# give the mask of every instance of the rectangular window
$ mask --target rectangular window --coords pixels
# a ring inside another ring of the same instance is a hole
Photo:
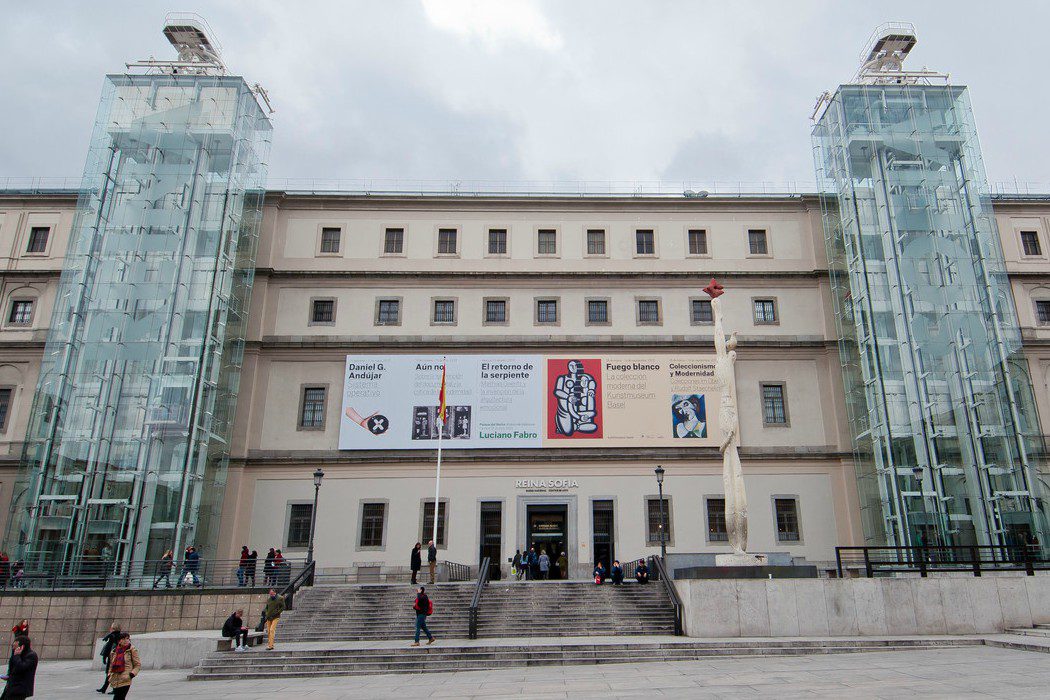
[[[310,533],[313,505],[309,503],[305,504],[290,504],[286,547],[291,548],[304,548],[309,546]]]
[[[797,498],[774,498],[774,504],[777,527],[777,542],[800,542],[800,534]]]
[[[30,325],[32,319],[33,305],[34,302],[30,300],[16,300],[12,302],[10,309],[8,321],[10,325],[23,326]]]
[[[331,299],[312,299],[311,320],[311,324],[334,323],[334,318],[335,300]]]
[[[537,252],[541,255],[553,255],[557,254],[557,231],[553,229],[541,229],[537,231]]]
[[[606,255],[606,240],[605,235],[606,233],[604,229],[589,229],[587,232],[587,255]]]
[[[396,299],[382,299],[378,301],[376,321],[376,325],[398,325],[400,322],[400,301]]]
[[[383,547],[383,533],[385,522],[385,503],[363,503],[362,508],[362,515],[360,541],[360,547]]]
[[[659,310],[659,302],[656,300],[638,300],[638,323],[643,324],[656,324],[660,323]]]
[[[688,231],[688,245],[689,255],[708,255],[707,234],[706,230],[700,229],[692,229]]]
[[[336,227],[323,227],[321,233],[321,241],[320,252],[330,254],[339,253],[340,249],[341,229]]]
[[[762,384],[761,386],[764,424],[769,425],[787,425],[787,417],[783,384]]]
[[[587,305],[588,323],[597,324],[605,324],[609,322],[608,305],[608,300],[588,300]]]
[[[489,229],[488,236],[488,254],[493,255],[507,255],[507,229]]]
[[[454,255],[458,252],[457,243],[458,233],[457,229],[451,228],[441,228],[438,233],[438,253],[444,255]]]
[[[32,253],[41,254],[46,252],[50,231],[50,227],[31,227],[26,253]]]
[[[404,239],[404,228],[386,228],[384,235],[384,254],[398,255],[403,253]]]
[[[10,388],[2,388],[0,391],[0,432],[6,431],[9,418],[13,390]]]
[[[705,299],[693,299],[691,302],[691,323],[695,325],[713,324],[713,312],[711,300]]]
[[[423,509],[422,530],[420,541],[424,543],[428,542],[433,538],[434,526],[434,502],[431,500],[423,502]],[[445,535],[446,527],[446,521],[447,501],[441,501],[438,510],[437,537],[435,544],[439,547],[446,546],[446,539]]]
[[[1039,325],[1050,325],[1050,300],[1038,300],[1035,302],[1036,308],[1037,321]]]
[[[647,545],[659,545],[662,539],[669,543],[673,537],[671,522],[670,497],[664,496],[662,507],[659,497],[649,497],[646,502],[647,514]]]
[[[777,315],[776,303],[774,299],[756,299],[753,301],[754,311],[754,324],[775,324],[778,322]]]
[[[451,300],[434,300],[433,323],[450,324],[455,323],[455,301]]]
[[[554,324],[558,322],[558,314],[557,312],[558,304],[557,300],[538,300],[536,317],[537,323],[544,324]]]
[[[766,230],[762,229],[752,229],[748,231],[748,237],[749,253],[752,255],[768,255],[767,234]]]
[[[725,502],[724,498],[706,498],[707,520],[707,538],[709,542],[728,542],[725,513]]]
[[[1021,239],[1025,256],[1041,256],[1041,248],[1037,231],[1021,231]]]
[[[485,305],[485,323],[505,323],[507,320],[507,304],[506,300],[486,300]]]
[[[304,428],[324,428],[325,422],[326,394],[328,390],[324,387],[305,387],[302,394],[299,427]]]
[[[653,230],[647,229],[636,230],[636,255],[655,255],[655,234]]]

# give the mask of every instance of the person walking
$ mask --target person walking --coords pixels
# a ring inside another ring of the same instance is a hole
[[[420,646],[420,634],[422,630],[427,636],[429,645],[433,644],[435,640],[427,625],[427,617],[433,614],[433,605],[428,596],[426,595],[424,586],[419,586],[417,590],[417,595],[413,607],[416,617],[414,642],[410,645],[416,647]]]
[[[437,556],[437,548],[433,540],[430,540],[428,546],[428,555],[429,581],[431,585],[435,584]]]
[[[263,612],[268,643],[267,650],[274,650],[275,635],[278,622],[281,615],[285,609],[285,597],[279,596],[272,587],[269,592],[269,598],[266,603]]]
[[[194,546],[190,545],[185,551],[182,570],[177,581],[177,587],[182,587],[187,576],[191,578],[195,587],[201,586],[197,573],[199,569],[200,557]]]
[[[131,643],[130,634],[126,632],[121,632],[116,645],[111,653],[109,665],[108,681],[113,690],[114,700],[123,700],[129,693],[132,681],[141,672],[141,664],[138,652]]]
[[[222,637],[232,639],[231,646],[231,650],[240,652],[247,651],[248,629],[243,622],[244,609],[238,609],[229,616],[224,623],[221,631]]]
[[[521,572],[520,567],[521,552],[518,548],[510,561],[511,565],[511,575],[516,579],[520,579]]]
[[[411,581],[413,585],[418,585],[417,577],[422,565],[421,552],[421,543],[417,542],[412,549],[410,557]]]
[[[100,653],[102,664],[105,668],[104,681],[103,686],[95,691],[101,694],[105,694],[109,684],[110,657],[113,650],[118,643],[121,632],[119,625],[115,623],[110,625],[109,632],[101,639],[104,643]]]
[[[239,560],[237,572],[238,584],[239,587],[245,587],[246,577],[247,564],[250,553],[246,545],[244,545],[241,550]]]
[[[170,574],[174,566],[174,555],[173,550],[168,549],[157,563],[156,577],[152,587],[156,589],[161,579],[164,579],[167,588],[171,588],[170,579]]]
[[[275,585],[273,567],[274,569],[274,561],[276,556],[275,549],[271,547],[266,556],[264,562],[264,585],[269,586]]]
[[[549,578],[550,568],[550,559],[545,550],[541,549],[538,561],[540,575],[540,579],[545,580]]]
[[[530,547],[527,560],[528,562],[528,580],[534,580],[538,579],[539,571],[538,557],[535,550],[535,547]]]
[[[568,579],[568,563],[565,551],[561,552],[561,554],[557,560],[558,577],[562,579]]]
[[[251,587],[254,588],[256,584],[256,577],[258,554],[257,550],[253,549],[247,559],[245,575],[247,584]]]
[[[611,575],[611,581],[613,585],[622,585],[624,576],[622,566],[618,560],[614,560],[610,573]]]
[[[12,653],[9,660],[5,687],[0,697],[4,700],[23,700],[34,695],[34,684],[38,661],[37,655],[31,648],[31,642],[29,636],[19,635],[12,643]]]

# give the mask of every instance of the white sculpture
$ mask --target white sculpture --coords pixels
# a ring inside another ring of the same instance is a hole
[[[767,561],[766,555],[747,554],[748,525],[747,520],[747,499],[738,449],[739,445],[739,425],[735,371],[737,336],[735,331],[727,338],[724,332],[720,295],[724,293],[722,286],[713,280],[705,290],[712,298],[712,310],[714,326],[714,342],[717,356],[714,373],[716,382],[720,390],[719,417],[720,447],[723,457],[723,479],[725,499],[725,519],[728,538],[733,554],[716,556],[716,564],[721,565],[764,565]]]

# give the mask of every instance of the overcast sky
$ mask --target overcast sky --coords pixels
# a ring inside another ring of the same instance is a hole
[[[915,22],[920,40],[908,64],[950,72],[955,83],[970,85],[990,181],[1050,181],[1046,42],[1050,2],[843,2],[708,2],[521,0],[414,0],[303,2],[68,2],[6,3],[0,29],[0,176],[80,176],[104,73],[122,71],[125,60],[175,55],[160,32],[168,8],[200,12],[218,33],[230,69],[269,89],[276,111],[270,178],[411,178],[416,179],[753,181],[812,183],[809,113],[818,94],[853,76],[864,41],[879,22],[895,20]]]

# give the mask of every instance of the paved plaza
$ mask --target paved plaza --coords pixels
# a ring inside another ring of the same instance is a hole
[[[313,680],[235,681],[188,682],[185,671],[145,671],[135,682],[130,697],[146,699],[235,697],[241,700],[261,700],[275,698],[307,698],[313,700],[443,697],[493,699],[504,697],[555,698],[667,697],[696,698],[776,697],[781,699],[818,696],[878,698],[900,698],[922,694],[924,698],[955,698],[978,697],[1017,698],[1050,697],[1050,658],[1042,653],[978,646],[932,650],[859,653],[792,657],[740,657],[681,662],[522,668],[494,671],[326,678]],[[37,697],[55,699],[99,697],[92,690],[100,685],[101,673],[86,670],[86,661],[59,661],[42,664],[37,679]]]

